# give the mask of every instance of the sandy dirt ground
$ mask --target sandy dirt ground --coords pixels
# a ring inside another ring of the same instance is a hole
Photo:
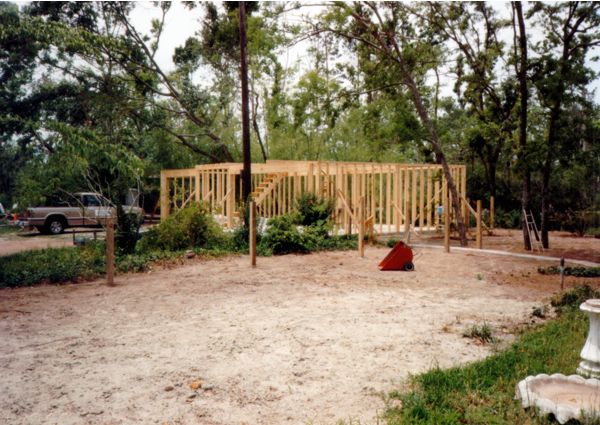
[[[379,272],[376,265],[389,250],[369,247],[363,260],[353,251],[261,258],[253,271],[247,257],[230,257],[214,260],[194,259],[179,267],[117,277],[117,287],[106,287],[102,281],[55,286],[0,290],[0,423],[21,424],[308,424],[332,424],[341,419],[373,424],[386,407],[382,394],[401,387],[409,376],[437,365],[447,367],[486,357],[493,348],[461,335],[472,324],[490,323],[505,342],[511,340],[511,328],[531,321],[530,312],[557,288],[557,277],[536,275],[537,261],[456,252],[449,255],[433,249],[416,249],[416,272]],[[524,286],[514,282],[534,274],[537,284]]]
[[[56,247],[73,246],[71,234],[55,235],[43,235],[33,232],[29,233],[21,232],[11,232],[9,233],[0,233],[0,256],[7,255],[23,251]]]
[[[521,230],[507,229],[494,229],[491,235],[484,231],[482,243],[484,249],[488,249],[499,250],[518,253],[523,253],[555,257],[562,257],[593,262],[600,263],[600,239],[592,237],[580,237],[568,232],[562,232],[556,231],[550,232],[550,248],[540,252],[536,250],[533,252],[524,250]],[[443,245],[443,235],[428,235],[421,238],[414,238],[414,242],[435,243],[433,244]],[[459,246],[458,238],[451,241],[452,245]],[[469,247],[475,247],[475,242],[471,239]],[[473,237],[474,237],[474,229],[471,229]]]

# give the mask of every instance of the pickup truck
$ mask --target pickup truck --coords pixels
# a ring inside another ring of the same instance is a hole
[[[106,222],[107,217],[116,217],[116,209],[114,205],[100,194],[88,192],[74,193],[66,199],[53,199],[49,201],[47,206],[32,208],[28,208],[22,223],[24,227],[29,228],[34,227],[43,233],[56,234],[63,233],[66,228],[71,227],[99,227]],[[123,206],[125,212],[138,215],[142,220],[145,214],[141,208],[133,206]]]

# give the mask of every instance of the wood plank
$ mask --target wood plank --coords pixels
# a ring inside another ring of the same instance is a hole
[[[379,221],[379,234],[383,233],[384,213],[384,197],[383,193],[384,187],[383,168],[380,164],[379,171],[379,195],[378,199]]]
[[[111,286],[114,285],[114,274],[115,266],[114,268],[115,251],[114,247],[115,247],[114,219],[111,215],[106,222],[106,267],[107,285]]]
[[[477,200],[476,207],[477,205],[476,220],[476,245],[477,249],[482,249],[482,202],[481,200]]]
[[[412,180],[411,203],[411,212],[410,216],[411,224],[411,228],[414,223],[415,218],[417,214],[417,205],[418,207],[417,200],[417,183],[419,170],[416,169],[411,170],[412,176]]]
[[[161,209],[160,214],[161,220],[165,220],[169,215],[170,212],[169,207],[170,197],[167,174],[161,171],[160,186],[161,187],[160,192],[160,207]]]
[[[428,200],[426,206],[425,205],[426,211],[426,218],[427,226],[430,227],[434,226],[432,218],[433,218],[433,201],[432,197],[433,193],[433,170],[430,166],[427,169],[427,195],[426,199]]]
[[[444,184],[444,188],[443,192],[447,195],[443,197],[443,203],[444,225],[444,251],[449,254],[450,251],[450,228],[451,222],[450,224],[449,204],[447,194],[447,184]]]
[[[425,173],[425,169],[421,168],[419,171],[419,228],[423,230],[426,215],[424,210],[425,200],[425,180],[426,182]]]
[[[490,230],[492,230],[494,229],[495,211],[495,200],[494,196],[490,196],[490,204],[489,217],[489,221],[490,225],[489,226]]]
[[[249,212],[249,247],[251,263],[251,266],[256,266],[256,221],[257,223],[256,216],[256,203],[252,200],[249,204],[250,211]]]

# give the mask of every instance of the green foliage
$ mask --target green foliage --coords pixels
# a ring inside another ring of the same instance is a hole
[[[562,311],[562,309],[576,309],[584,302],[589,299],[600,298],[600,291],[597,290],[586,284],[578,285],[566,292],[555,295],[551,300],[551,304],[558,311]]]
[[[257,246],[257,250],[260,255],[280,255],[292,253],[307,253],[315,251],[328,250],[337,250],[356,249],[357,245],[357,241],[355,236],[343,236],[331,235],[331,225],[320,220],[313,224],[308,226],[300,226],[301,215],[297,213],[293,213],[273,218],[268,222],[268,227]]]
[[[407,392],[392,392],[389,397],[401,399],[402,409],[389,409],[385,414],[390,425],[410,424],[449,425],[458,423],[511,425],[518,423],[545,423],[543,418],[537,418],[522,408],[519,402],[514,399],[514,390],[518,381],[529,375],[559,373],[568,374],[575,373],[579,358],[579,351],[585,340],[588,326],[586,316],[573,308],[553,322],[548,323],[537,329],[523,333],[509,348],[480,361],[461,367],[446,369],[435,368],[412,378],[412,389]]]
[[[92,278],[104,272],[105,264],[102,244],[88,244],[84,247],[51,248],[24,252],[0,257],[0,287],[12,287],[33,285],[41,282],[58,283]]]
[[[141,272],[146,271],[149,265],[155,262],[162,261],[171,261],[180,257],[184,254],[182,252],[160,251],[150,251],[152,252],[128,254],[118,257],[116,263],[116,267],[119,272]]]
[[[310,243],[305,234],[300,232],[295,222],[294,218],[290,215],[284,215],[272,218],[268,223],[269,227],[260,241],[260,252],[270,252],[276,255],[280,255],[292,253],[306,253],[310,252],[308,245]]]
[[[329,221],[333,212],[334,206],[334,201],[331,199],[317,197],[314,193],[303,193],[296,201],[295,209],[299,212],[298,223],[305,226],[309,226],[314,224],[325,223]]]
[[[520,209],[511,210],[507,211],[499,208],[495,212],[495,226],[499,228],[516,229],[521,227],[522,214],[522,210]]]
[[[488,323],[484,323],[481,325],[474,324],[463,333],[463,337],[465,337],[479,340],[482,343],[486,343],[495,342],[496,340],[493,329]]]
[[[564,275],[568,276],[583,277],[600,277],[600,267],[593,267],[576,266],[572,267],[564,267]],[[560,274],[560,268],[555,266],[545,267],[538,267],[538,273],[546,275],[553,275]]]
[[[120,203],[117,207],[117,211],[118,223],[115,238],[116,247],[121,255],[133,253],[139,237],[139,232],[143,219],[143,217],[133,213],[126,213]]]
[[[205,204],[194,202],[173,214],[159,224],[148,231],[138,244],[138,252],[146,252],[157,250],[177,251],[197,247],[209,247],[224,243],[225,239],[221,228],[215,221]]]

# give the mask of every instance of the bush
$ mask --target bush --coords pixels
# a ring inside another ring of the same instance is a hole
[[[515,210],[505,211],[499,208],[495,211],[495,227],[499,228],[516,229],[521,228],[522,212],[519,210]]]
[[[344,249],[357,249],[357,241],[356,236],[330,236],[331,224],[319,220],[318,222],[308,226],[298,226],[298,214],[293,213],[273,218],[268,223],[269,226],[257,246],[257,251],[259,255],[281,255],[291,253],[308,253],[314,251]]]
[[[574,267],[564,267],[564,276],[586,277],[591,278],[596,277],[600,277],[600,267],[591,267],[578,266]],[[541,267],[538,268],[538,273],[546,275],[553,275],[560,274],[560,268],[555,266],[545,268]]]
[[[221,228],[215,221],[204,203],[192,203],[185,208],[178,211],[147,232],[139,243],[137,252],[148,252],[156,250],[178,251],[196,247],[212,247],[225,243],[225,238]]]
[[[121,255],[130,254],[134,252],[137,242],[140,238],[139,231],[143,218],[133,213],[126,213],[121,205],[117,205],[117,210],[118,224],[115,236],[115,243],[119,254]]]
[[[82,247],[51,248],[39,250],[22,252],[6,256],[0,257],[0,287],[13,287],[33,285],[41,282],[60,283],[76,280],[82,278],[91,278],[101,274],[105,271],[104,243],[93,243]]]
[[[297,224],[308,226],[316,224],[328,222],[334,210],[334,204],[333,200],[319,197],[312,193],[306,193],[299,197],[296,201],[295,207],[299,215]]]
[[[121,272],[140,272],[148,270],[148,265],[154,262],[164,260],[172,260],[182,256],[183,252],[157,251],[151,251],[153,252],[132,254],[127,255],[117,258],[116,265],[117,270]]]
[[[551,305],[560,312],[563,308],[572,309],[576,309],[584,302],[589,299],[600,298],[600,292],[586,284],[582,285],[578,285],[566,292],[554,296],[551,300]]]
[[[463,337],[465,337],[479,340],[482,343],[487,343],[492,342],[492,343],[496,341],[492,327],[486,323],[482,325],[477,325],[475,324],[463,332]]]
[[[271,253],[277,255],[292,253],[308,253],[310,250],[307,236],[301,233],[295,223],[294,217],[290,214],[272,218],[269,222],[269,227],[261,239],[258,249],[260,253]]]

